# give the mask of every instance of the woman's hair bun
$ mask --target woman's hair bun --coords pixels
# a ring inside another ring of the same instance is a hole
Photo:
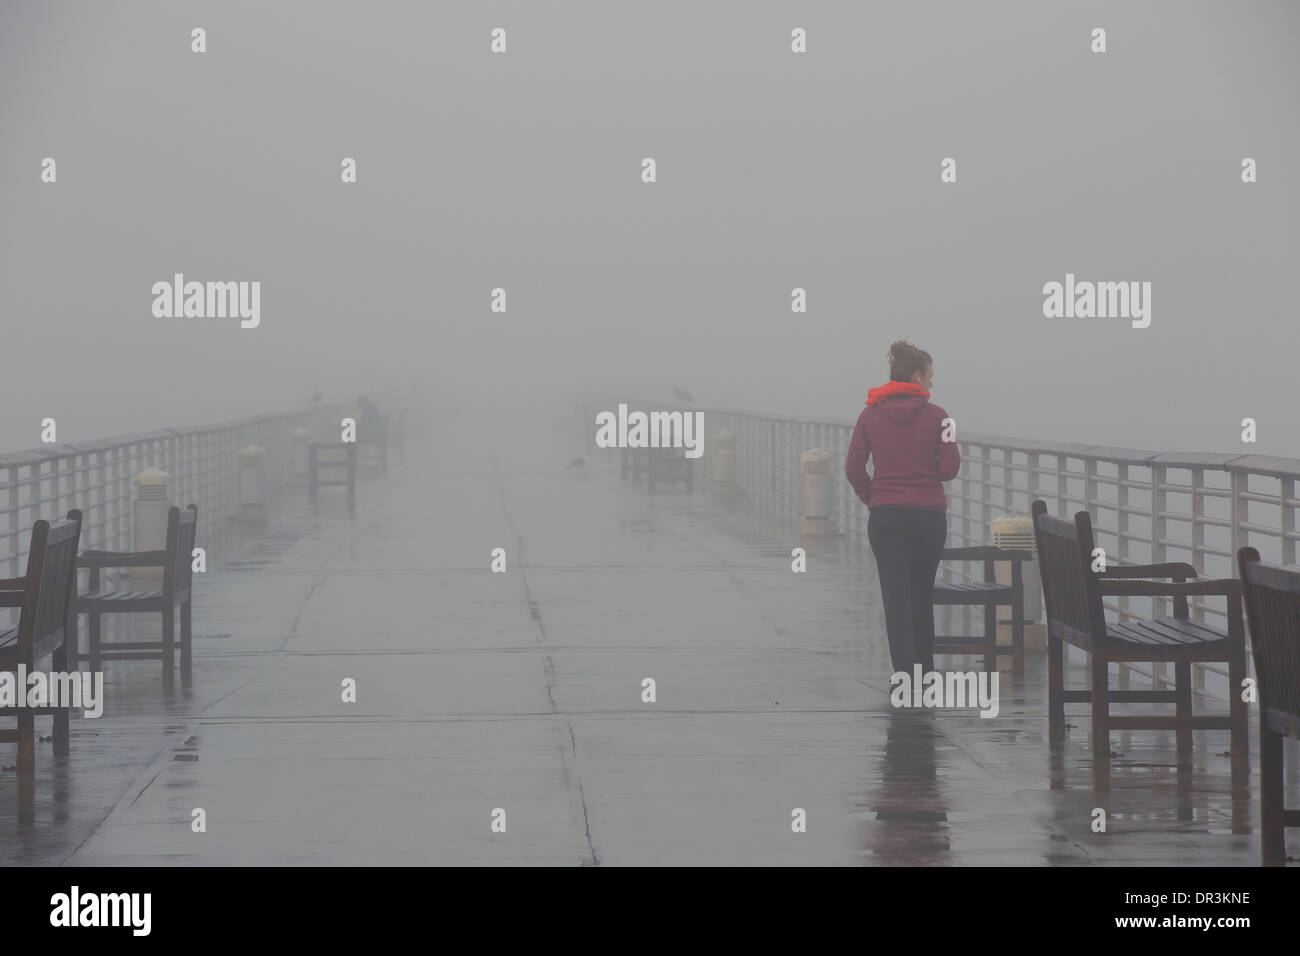
[[[929,353],[913,345],[905,339],[895,341],[891,346],[888,357],[891,381],[909,381],[916,372],[924,373],[932,363],[932,358]]]

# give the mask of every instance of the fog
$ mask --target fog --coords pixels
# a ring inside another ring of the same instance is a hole
[[[487,436],[520,404],[586,396],[666,397],[679,385],[708,405],[851,421],[887,372],[888,344],[904,335],[935,356],[935,399],[969,431],[1157,449],[1300,455],[1294,407],[1296,312],[1286,283],[1297,259],[1296,7],[1286,3],[742,3],[6,3],[0,10],[0,170],[4,180],[0,291],[5,320],[0,452],[38,446],[41,418],[55,417],[62,442],[223,419],[370,393],[428,397],[435,407],[477,411]],[[151,286],[178,273],[197,281],[260,281],[261,324],[242,330],[237,319],[155,318]],[[1135,329],[1126,318],[1044,318],[1042,286],[1070,273],[1082,280],[1151,282],[1151,326]],[[490,29],[507,29],[508,54],[489,53]],[[791,28],[808,30],[808,54],[790,53]],[[1258,419],[1258,444],[1242,445],[1242,418]],[[1258,183],[1242,184],[1242,158],[1258,161]],[[340,182],[342,158],[356,158],[357,183]],[[1091,53],[1089,34],[1105,27],[1109,51]],[[939,183],[943,158],[956,158],[957,182]],[[207,53],[190,52],[192,28],[207,30]],[[808,312],[791,313],[792,288],[807,290]],[[642,158],[657,160],[657,183],[641,182]],[[507,312],[489,310],[493,288],[507,289]],[[57,160],[57,182],[41,182],[43,158]]]

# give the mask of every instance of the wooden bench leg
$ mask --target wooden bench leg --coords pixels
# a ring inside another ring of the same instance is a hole
[[[1260,832],[1261,836],[1262,864],[1267,865],[1285,865],[1283,751],[1283,739],[1281,735],[1269,731],[1261,720],[1260,734],[1261,768],[1260,786],[1261,818]]]
[[[65,648],[67,652],[67,670],[72,671],[79,670],[79,613],[70,609],[65,627]]]
[[[1090,657],[1092,680],[1092,691],[1091,696],[1093,747],[1094,757],[1099,760],[1109,759],[1109,712],[1108,661],[1095,645],[1091,650]]]
[[[186,601],[181,604],[181,660],[182,686],[187,688],[192,686],[192,636],[191,601]]]
[[[88,621],[90,671],[95,672],[100,671],[102,663],[101,654],[101,625],[100,614],[94,610],[87,613]]]
[[[1064,693],[1064,643],[1048,634],[1047,638],[1048,654],[1049,742],[1054,744],[1063,742],[1065,734]]]
[[[163,669],[164,675],[174,673],[175,661],[175,606],[170,604],[162,613],[162,647]]]
[[[1190,661],[1175,662],[1176,716],[1189,719],[1192,715],[1192,678]],[[1192,759],[1192,731],[1190,726],[1180,726],[1176,731],[1176,743],[1177,761],[1180,766],[1190,766]]]
[[[1234,642],[1229,658],[1228,692],[1230,713],[1232,724],[1230,749],[1233,756],[1249,756],[1249,722],[1247,704],[1242,698],[1242,684],[1246,677],[1246,669],[1244,641]]]
[[[985,641],[989,649],[985,656],[985,671],[991,673],[997,670],[998,664],[998,643],[996,605],[986,604],[984,610]]]
[[[1013,667],[1016,673],[1023,674],[1025,663],[1024,657],[1025,653],[1025,620],[1023,604],[1023,596],[1019,596],[1012,608],[1012,632],[1013,654]]]
[[[56,709],[53,715],[53,752],[56,757],[67,757],[70,750],[70,703],[65,700],[64,705]],[[54,671],[69,672],[68,661],[67,635],[65,630],[65,643],[52,654]]]
[[[19,772],[33,770],[35,765],[34,745],[35,741],[35,715],[28,709],[24,708],[19,710],[17,717],[17,757],[16,766]]]

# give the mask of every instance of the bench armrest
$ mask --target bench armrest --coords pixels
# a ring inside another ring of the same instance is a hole
[[[1124,565],[1108,566],[1104,572],[1096,572],[1099,577],[1112,579],[1125,578],[1164,578],[1193,579],[1198,577],[1198,573],[1192,564],[1173,562],[1149,565]]]
[[[1101,595],[1116,596],[1160,596],[1185,597],[1197,595],[1233,596],[1240,597],[1242,593],[1241,582],[1235,579],[1204,579],[1186,582],[1168,582],[1141,580],[1106,580],[1097,576],[1094,586]]]
[[[83,568],[136,567],[166,567],[167,552],[162,550],[138,552],[113,552],[92,550],[81,553],[77,559],[77,566]]]
[[[974,546],[976,547],[946,548],[942,551],[941,560],[988,560],[1011,561],[1028,561],[1034,559],[1031,551],[1024,549],[1016,549],[1002,548],[995,546]]]

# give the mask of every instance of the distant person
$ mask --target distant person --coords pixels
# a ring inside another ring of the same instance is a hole
[[[941,483],[957,476],[961,459],[956,443],[941,441],[946,410],[928,401],[933,382],[933,364],[930,354],[901,339],[889,351],[890,382],[868,390],[867,406],[858,418],[846,460],[845,473],[861,501],[869,507],[868,538],[876,559],[883,600],[888,641],[894,670],[911,673],[918,662],[927,673],[934,669],[933,587],[947,535],[946,498]],[[869,458],[874,458],[874,473],[869,476],[865,469]]]
[[[379,443],[385,442],[385,424],[383,416],[377,404],[362,395],[356,400],[360,411],[358,422],[358,443]]]

